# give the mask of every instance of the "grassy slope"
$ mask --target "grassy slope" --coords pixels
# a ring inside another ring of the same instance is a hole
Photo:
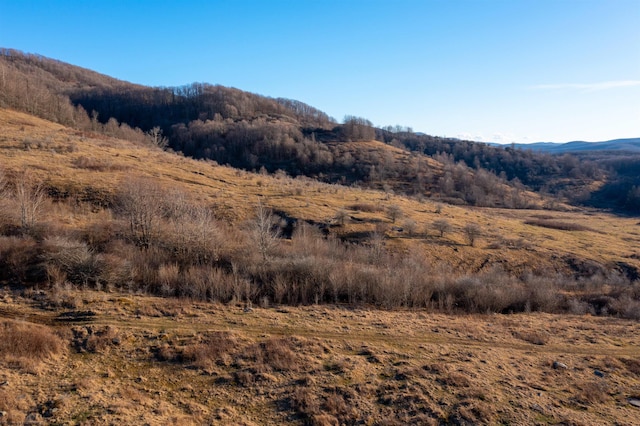
[[[251,216],[259,199],[272,208],[286,212],[289,216],[319,222],[329,222],[341,208],[362,221],[348,220],[344,227],[334,229],[337,234],[348,235],[372,230],[377,222],[390,223],[383,212],[365,213],[349,209],[355,204],[371,204],[382,208],[394,204],[400,206],[406,216],[398,224],[409,218],[418,224],[418,233],[413,236],[389,231],[388,245],[399,250],[421,250],[436,262],[445,262],[465,271],[474,272],[484,266],[496,263],[511,271],[568,271],[564,258],[571,257],[593,261],[606,266],[622,261],[640,269],[640,229],[635,218],[625,218],[595,211],[580,211],[560,212],[471,208],[445,205],[438,215],[435,203],[386,194],[376,191],[322,184],[304,179],[276,178],[258,175],[187,158],[99,135],[84,134],[28,115],[8,110],[0,110],[0,158],[7,173],[27,169],[57,190],[100,201],[113,195],[122,181],[138,175],[154,177],[165,186],[185,190],[216,208],[218,215],[237,222]],[[541,215],[547,220],[582,225],[586,230],[564,231],[524,223],[530,219],[538,220]],[[483,228],[483,236],[475,247],[467,246],[462,229],[468,222],[476,222]],[[453,230],[440,239],[433,230],[424,231],[435,220],[444,218],[453,225]],[[69,217],[69,226],[78,225]],[[402,155],[391,147],[392,155]]]
[[[0,389],[6,399],[20,401],[16,407],[0,407],[16,422],[29,412],[39,411],[47,422],[81,424],[143,423],[148,424],[334,424],[332,417],[361,424],[479,424],[638,424],[638,409],[630,405],[627,399],[640,396],[639,323],[619,319],[538,314],[457,316],[408,311],[389,312],[335,307],[270,308],[244,312],[241,307],[216,305],[129,295],[69,291],[54,296],[74,303],[77,310],[96,313],[90,322],[63,324],[55,321],[61,310],[41,310],[42,296],[35,302],[5,294],[0,297],[0,311],[5,316],[15,316],[52,325],[66,342],[74,342],[75,347],[41,363],[36,361],[8,362],[0,356],[0,382],[9,382]],[[185,353],[218,335],[217,347],[194,357],[180,359],[166,354]],[[554,360],[569,367],[553,369]],[[92,345],[86,336],[89,331],[96,336]]]
[[[60,290],[23,299],[5,290],[0,299],[0,315],[25,326],[35,323],[49,324],[71,347],[41,362],[0,352],[0,388],[0,410],[7,413],[0,421],[21,421],[28,413],[39,412],[47,422],[79,424],[139,423],[160,424],[273,424],[309,422],[334,425],[332,416],[346,422],[359,420],[369,424],[428,424],[433,418],[443,422],[538,424],[570,424],[637,423],[638,410],[627,403],[627,397],[640,397],[639,323],[608,318],[545,315],[459,316],[403,311],[390,312],[330,307],[257,309],[247,314],[237,307],[128,295]],[[438,215],[435,204],[377,192],[246,173],[96,135],[85,135],[14,111],[0,110],[0,163],[8,174],[27,168],[50,187],[98,201],[113,194],[121,181],[136,175],[153,176],[168,187],[178,187],[217,207],[217,213],[235,222],[248,218],[259,199],[293,217],[328,222],[339,209],[361,203],[385,206],[395,204],[420,225],[445,217],[455,228],[443,238],[421,231],[415,236],[388,231],[387,245],[398,250],[423,250],[429,257],[472,272],[484,264],[501,263],[506,269],[565,268],[564,255],[610,264],[620,260],[639,267],[640,230],[636,220],[595,212],[553,212],[463,208],[446,205]],[[378,221],[389,222],[382,212],[347,211],[365,222],[350,221],[333,231],[342,234],[370,231]],[[101,214],[52,207],[53,214],[59,213],[61,226],[80,228]],[[188,354],[189,348],[199,348],[220,331],[234,344],[211,355]],[[581,231],[561,231],[523,223],[543,216],[587,227]],[[461,228],[470,221],[481,224],[485,234],[475,248],[465,244]],[[54,319],[68,309],[95,312],[90,322],[64,324]],[[499,237],[527,243],[493,245]],[[568,369],[552,369],[555,360],[568,365]],[[605,373],[604,379],[593,374],[595,369]]]

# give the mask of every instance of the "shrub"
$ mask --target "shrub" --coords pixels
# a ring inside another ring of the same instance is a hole
[[[48,266],[53,266],[65,273],[68,281],[77,285],[84,285],[97,283],[101,274],[102,268],[102,263],[100,257],[93,254],[85,243],[68,239],[63,237],[53,237],[44,241],[44,246],[45,252],[43,257]]]
[[[78,352],[83,352],[98,353],[102,352],[108,347],[117,343],[119,339],[118,335],[118,331],[115,327],[108,326],[100,327],[89,326],[85,327],[76,327],[72,329],[74,337],[73,341],[73,345]]]
[[[73,161],[73,165],[77,168],[81,168],[96,171],[115,171],[125,169],[126,167],[119,165],[115,164],[111,161],[106,159],[101,159],[83,156],[80,156]]]
[[[623,318],[636,320],[640,320],[640,300],[634,299],[628,295],[622,295],[619,299],[613,300],[610,304],[610,313],[618,315]]]
[[[32,238],[27,236],[21,237],[10,237],[0,236],[0,280],[5,280],[23,285],[27,283],[35,283],[45,281],[46,277],[46,272],[41,263],[40,258],[41,249],[36,241]]]
[[[20,367],[36,365],[43,360],[59,355],[64,350],[64,344],[61,338],[55,334],[53,330],[45,326],[19,322],[10,320],[2,320],[0,323],[0,359],[11,364],[15,364]]]
[[[556,220],[540,219],[532,219],[524,222],[525,224],[559,230],[570,231],[592,231],[594,230],[583,225]]]
[[[230,333],[226,332],[214,332],[206,337],[204,342],[185,347],[182,353],[181,358],[183,362],[189,362],[198,368],[207,369],[217,364],[224,365],[230,364],[238,348],[238,341],[237,337]]]
[[[246,349],[244,355],[255,363],[255,369],[259,371],[298,371],[302,368],[300,355],[296,353],[296,349],[293,340],[286,338],[271,338],[262,342],[253,345]]]
[[[580,387],[580,391],[576,397],[577,401],[586,404],[601,404],[607,401],[609,397],[608,392],[608,388],[606,383],[602,381],[595,382],[588,382]]]
[[[381,205],[377,205],[368,203],[358,203],[348,206],[348,208],[352,210],[371,213],[380,212],[384,210],[384,209]]]
[[[548,341],[548,336],[539,331],[535,330],[524,331],[515,333],[514,336],[529,343],[537,345],[545,345]]]

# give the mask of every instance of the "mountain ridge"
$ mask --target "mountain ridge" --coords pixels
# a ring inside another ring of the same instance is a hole
[[[551,153],[586,152],[584,151],[617,151],[640,152],[640,137],[638,138],[624,138],[595,142],[582,141],[578,140],[563,143],[549,142],[539,142],[528,144],[516,143],[512,146],[525,150],[529,149],[535,151]]]

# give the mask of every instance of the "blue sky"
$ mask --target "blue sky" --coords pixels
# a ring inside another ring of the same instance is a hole
[[[272,97],[288,97],[311,104],[339,120],[348,114],[366,117],[378,126],[401,124],[429,134],[500,142],[569,141],[640,137],[640,0],[285,0],[263,1],[234,0],[220,1],[52,1],[0,0],[0,46],[44,55],[136,83],[157,86],[182,85],[197,81],[230,86]]]

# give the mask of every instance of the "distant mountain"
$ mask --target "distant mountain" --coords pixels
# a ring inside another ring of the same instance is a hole
[[[640,153],[640,138],[629,138],[627,139],[618,139],[601,142],[594,142],[576,141],[565,143],[542,142],[530,144],[515,144],[515,147],[525,150],[529,150],[554,154],[559,153],[571,153],[593,151],[623,151]]]

